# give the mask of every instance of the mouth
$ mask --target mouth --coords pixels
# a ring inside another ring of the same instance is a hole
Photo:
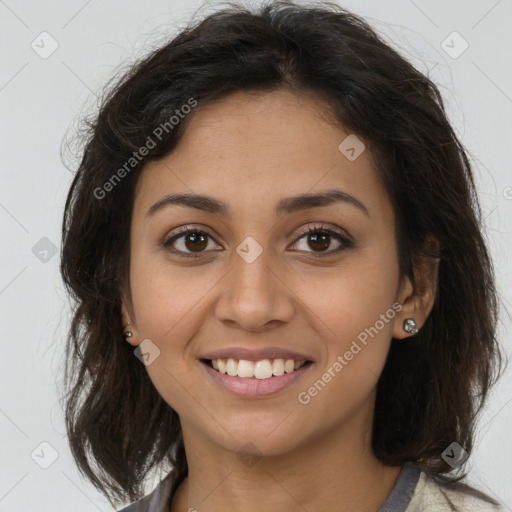
[[[225,359],[207,359],[201,358],[200,362],[206,373],[221,389],[243,398],[261,398],[274,395],[301,379],[314,365],[313,361],[307,360],[279,359],[266,359],[255,361],[231,358]]]
[[[258,379],[262,380],[277,377],[286,374],[294,372],[305,366],[311,365],[313,361],[307,360],[281,359],[263,359],[258,361],[254,361],[243,359],[227,358],[229,359],[200,359],[201,362],[219,373],[246,379]]]

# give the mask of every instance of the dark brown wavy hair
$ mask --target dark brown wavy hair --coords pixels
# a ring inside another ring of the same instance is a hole
[[[471,453],[476,418],[500,371],[502,359],[496,337],[498,301],[492,264],[484,237],[480,208],[468,156],[449,123],[438,87],[387,44],[364,20],[332,3],[296,4],[286,1],[274,1],[255,7],[231,3],[187,27],[106,85],[99,107],[79,134],[81,160],[67,197],[62,228],[61,276],[73,301],[72,318],[66,349],[63,401],[70,448],[80,471],[112,502],[141,498],[149,472],[165,463],[173,467],[174,489],[188,473],[179,417],[159,394],[123,336],[121,321],[121,290],[129,290],[130,223],[136,182],[145,163],[168,155],[177,145],[194,112],[187,115],[105,194],[98,192],[146,142],[153,131],[193,98],[199,108],[237,91],[272,91],[283,88],[312,93],[328,104],[336,121],[368,143],[394,209],[400,273],[414,281],[413,269],[420,256],[436,257],[424,247],[430,235],[440,241],[438,285],[433,309],[421,331],[405,343],[393,342],[377,388],[372,447],[377,459],[390,466],[412,461],[443,485],[480,494],[461,483],[463,465],[456,476],[440,455],[454,440]]]

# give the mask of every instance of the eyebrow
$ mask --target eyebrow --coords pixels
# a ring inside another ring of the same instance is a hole
[[[304,194],[283,199],[276,205],[276,215],[280,216],[309,208],[326,206],[337,203],[341,203],[353,205],[369,217],[369,213],[364,204],[354,197],[338,189],[332,189],[324,192],[311,194]],[[168,194],[151,206],[146,214],[146,218],[152,216],[157,212],[174,205],[189,207],[210,213],[217,214],[226,217],[231,217],[232,213],[229,206],[225,203],[209,196],[187,193],[182,193],[178,194]]]

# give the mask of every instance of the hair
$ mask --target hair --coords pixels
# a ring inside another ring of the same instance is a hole
[[[498,308],[493,266],[484,239],[481,213],[469,159],[450,124],[438,88],[379,36],[366,21],[331,2],[298,5],[289,1],[273,1],[254,7],[232,3],[181,30],[175,37],[136,62],[104,90],[99,109],[80,136],[84,149],[67,197],[62,227],[61,275],[73,303],[65,360],[65,421],[72,453],[80,470],[111,502],[142,497],[148,472],[164,463],[171,464],[174,489],[189,474],[178,415],[161,397],[123,335],[121,323],[121,291],[129,289],[130,224],[136,183],[145,163],[163,158],[177,146],[196,110],[235,92],[269,92],[285,88],[298,93],[310,93],[327,104],[336,121],[369,144],[379,178],[383,181],[395,213],[395,229],[401,278],[408,276],[417,290],[414,271],[423,261],[439,258],[438,283],[433,307],[422,329],[404,344],[393,340],[377,389],[372,442],[373,454],[386,466],[413,462],[439,483],[494,501],[459,481],[467,474],[448,475],[452,468],[442,459],[442,452],[455,440],[471,454],[476,419],[499,373],[502,358],[496,336]],[[134,163],[133,156],[157,129],[193,98],[199,106],[166,131],[145,157]],[[439,241],[439,251],[432,250],[432,237]]]

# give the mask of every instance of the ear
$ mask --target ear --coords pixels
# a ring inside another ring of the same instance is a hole
[[[122,292],[121,295],[121,323],[123,331],[123,337],[127,331],[131,331],[132,336],[128,338],[125,337],[125,340],[129,343],[134,346],[138,346],[139,342],[136,333],[135,317],[133,311],[133,307],[131,301],[126,293]]]
[[[397,339],[403,339],[413,335],[404,330],[403,325],[404,320],[408,318],[414,319],[418,330],[423,326],[433,307],[437,293],[438,283],[438,269],[440,261],[440,244],[438,240],[432,236],[428,236],[424,243],[422,252],[414,257],[413,262],[413,269],[415,284],[414,286],[409,276],[404,276],[399,286],[397,297],[397,301],[402,305],[402,309],[397,313],[393,331],[393,337]]]

